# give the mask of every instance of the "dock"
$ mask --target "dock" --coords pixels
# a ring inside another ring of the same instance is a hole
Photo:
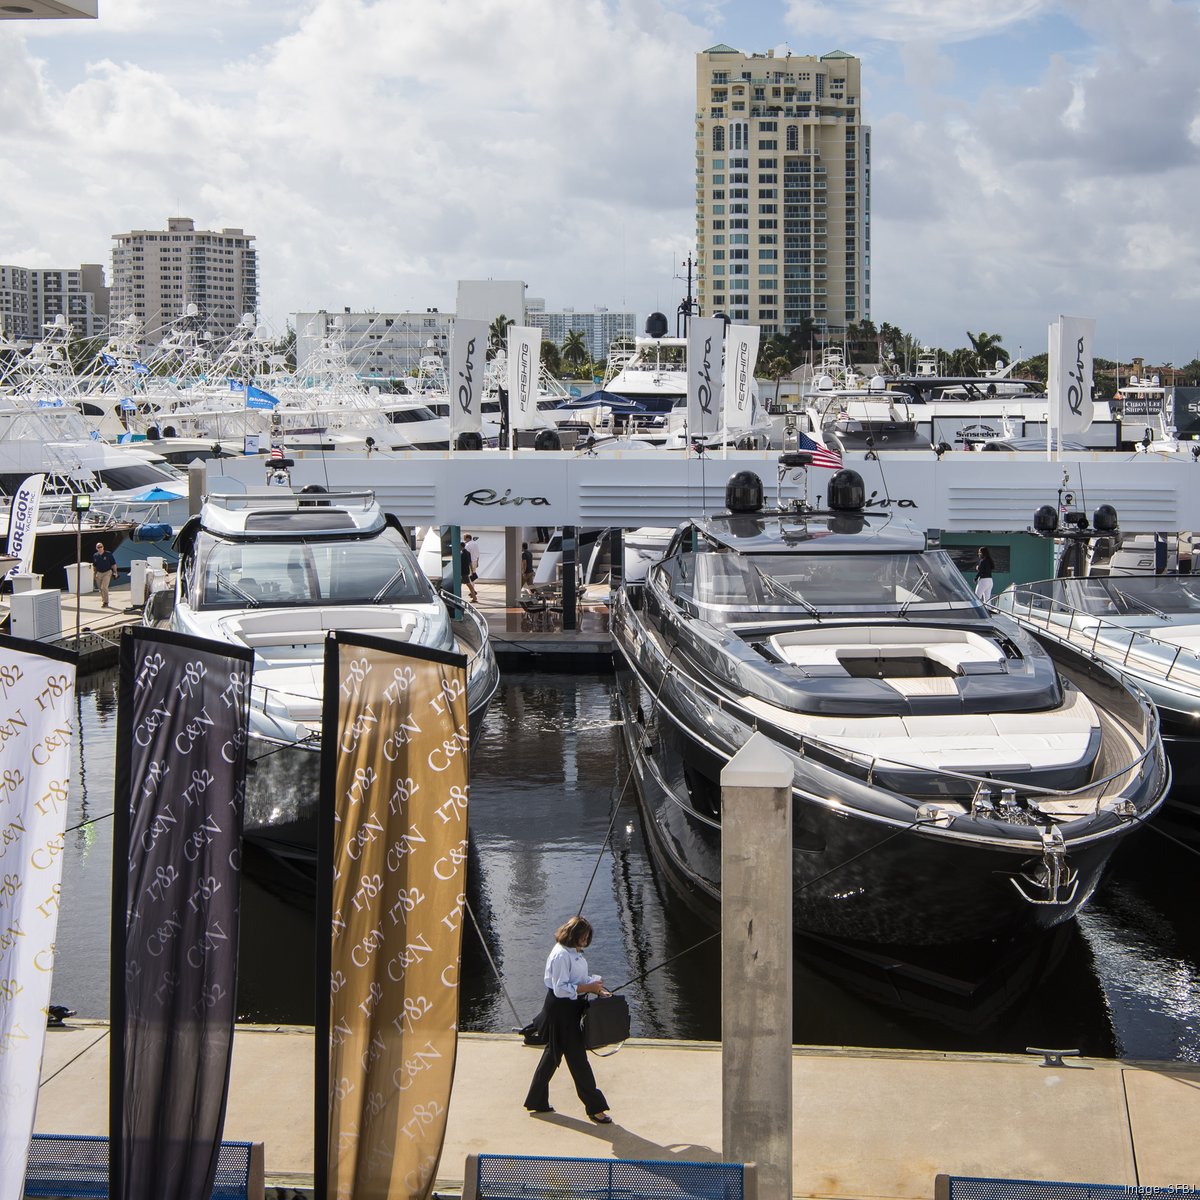
[[[1200,1184],[1200,1065],[1068,1058],[1062,1067],[1044,1067],[1041,1055],[971,1054],[796,1046],[793,1050],[793,1175],[795,1196],[865,1200],[932,1200],[936,1173],[1112,1184],[1174,1192]],[[587,1120],[563,1065],[551,1083],[553,1113],[531,1117],[521,1105],[540,1052],[524,1046],[518,1035],[464,1034],[459,1036],[457,1065],[436,1189],[441,1195],[460,1192],[466,1155],[480,1153],[717,1161],[721,1155],[721,1047],[716,1043],[633,1039],[611,1058],[593,1060],[599,1083],[609,1099],[614,1124],[603,1128]],[[293,1197],[311,1190],[314,1046],[311,1027],[237,1026],[225,1138],[263,1142],[270,1197]],[[40,1133],[107,1134],[108,1023],[74,1020],[47,1033],[36,1128]]]
[[[487,619],[494,652],[502,670],[608,672],[612,665],[612,643],[609,631],[607,606],[588,596],[578,609],[576,630],[563,630],[561,612],[550,606],[530,611],[518,605],[506,606],[503,582],[478,582],[479,610]],[[61,601],[61,636],[52,643],[70,649],[79,649],[79,676],[117,664],[121,629],[142,623],[142,605],[131,605],[128,575],[123,573],[110,592],[111,608],[102,608],[98,591],[85,592],[79,596],[79,641],[76,645],[76,596],[63,591]],[[7,614],[7,604],[0,606],[0,617]]]

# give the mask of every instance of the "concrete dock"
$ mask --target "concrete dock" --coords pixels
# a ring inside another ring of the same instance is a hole
[[[862,1200],[932,1198],[936,1173],[1113,1184],[1164,1189],[1200,1185],[1200,1065],[1068,1058],[1066,1068],[1043,1067],[1041,1057],[794,1047],[792,1063],[794,1092],[794,1195]],[[614,1124],[603,1128],[588,1122],[563,1065],[551,1085],[554,1113],[530,1117],[521,1104],[539,1054],[514,1035],[466,1034],[459,1037],[458,1061],[437,1188],[443,1194],[461,1189],[466,1154],[485,1153],[715,1161],[721,1154],[721,1048],[715,1043],[633,1040],[612,1058],[592,1060],[610,1103]],[[238,1026],[225,1137],[264,1142],[268,1183],[289,1195],[312,1186],[313,1034],[312,1028]],[[68,1028],[48,1031],[37,1120],[38,1133],[107,1134],[108,1025],[103,1022],[71,1020]]]

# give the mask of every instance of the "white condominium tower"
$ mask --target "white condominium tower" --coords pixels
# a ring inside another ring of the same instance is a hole
[[[143,324],[147,341],[155,341],[165,328],[186,312],[188,304],[196,304],[202,327],[216,337],[230,335],[244,314],[258,312],[257,259],[253,236],[236,227],[213,231],[197,231],[191,218],[169,217],[166,231],[141,230],[114,235],[113,268],[110,308],[113,320],[135,315]]]
[[[831,333],[870,316],[870,129],[861,123],[860,60],[839,50],[822,56],[746,54],[721,44],[697,54],[696,113],[697,246],[700,313],[725,312],[732,320],[760,324],[764,336],[794,328],[806,317]]]

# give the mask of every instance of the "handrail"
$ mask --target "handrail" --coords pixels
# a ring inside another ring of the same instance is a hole
[[[1012,595],[1012,608],[992,604],[1000,612],[1010,612],[1015,618],[1018,613],[1051,632],[1056,624],[1061,628],[1061,620],[1053,622],[1055,611],[1060,611],[1067,617],[1066,640],[1072,643],[1076,617],[1095,622],[1090,651],[1095,657],[1106,658],[1097,648],[1102,630],[1106,635],[1106,641],[1124,640],[1125,636],[1130,637],[1119,666],[1126,667],[1135,645],[1155,650],[1172,657],[1163,676],[1164,680],[1169,680],[1186,648],[1189,659],[1183,665],[1200,672],[1200,653],[1139,630],[1130,628],[1101,616],[1084,613],[1077,607],[1025,585],[1014,585],[1006,591]],[[1120,647],[1113,645],[1113,654],[1120,653]]]

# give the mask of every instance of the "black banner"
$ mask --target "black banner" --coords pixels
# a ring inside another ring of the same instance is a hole
[[[207,1200],[211,1193],[224,1122],[235,1015],[241,850],[252,651],[153,629],[126,629],[121,644],[114,827],[111,982],[110,1120],[110,1196],[115,1200]]]

